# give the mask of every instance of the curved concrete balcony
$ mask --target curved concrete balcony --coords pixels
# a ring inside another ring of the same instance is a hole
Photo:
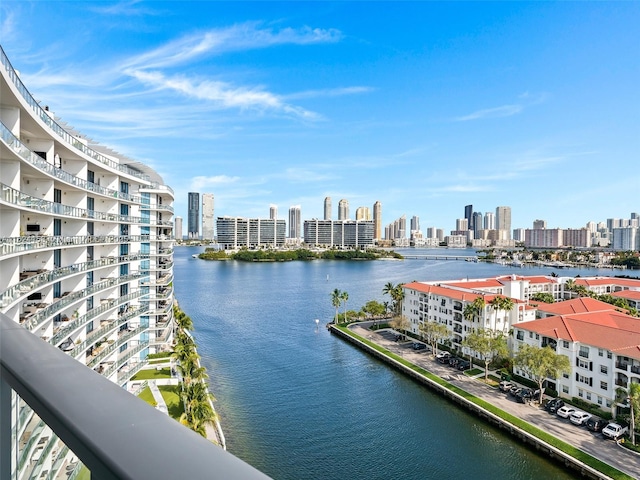
[[[25,275],[27,278],[14,285],[0,294],[0,307],[3,309],[33,293],[40,288],[57,281],[74,276],[80,273],[91,271],[108,266],[113,266],[134,261],[149,259],[149,255],[141,254],[133,254],[129,255],[116,257],[107,257],[86,262],[76,264],[40,273],[27,272],[23,272],[21,276]]]
[[[46,128],[61,141],[65,143],[68,147],[73,148],[87,158],[102,164],[114,170],[136,178],[148,181],[150,177],[125,165],[122,165],[110,158],[92,149],[83,143],[76,137],[69,133],[52,118],[46,110],[41,107],[38,101],[34,99],[22,82],[9,61],[3,49],[0,48],[0,62],[5,71],[7,76],[12,83],[19,94],[28,106],[33,114],[33,118],[39,119]]]
[[[134,224],[149,224],[149,218],[135,217],[74,207],[38,198],[31,196],[2,183],[0,183],[1,192],[0,201],[12,206],[27,210],[51,215],[85,219],[98,220],[106,222],[112,222]]]
[[[51,344],[57,346],[77,330],[84,327],[86,323],[98,317],[103,314],[115,309],[133,300],[149,295],[139,290],[119,297],[113,302],[102,304],[86,313],[73,320],[62,322],[62,325],[56,331],[54,327],[54,335],[50,341]]]
[[[59,300],[47,306],[41,308],[29,317],[25,318],[23,324],[28,330],[32,331],[39,327],[47,320],[49,320],[70,305],[96,293],[131,281],[139,279],[142,275],[139,273],[134,273],[121,276],[96,283],[91,286],[79,291],[73,292],[63,297]]]
[[[118,199],[137,204],[142,205],[142,198],[115,190],[107,188],[80,178],[62,169],[55,166],[33,152],[16,137],[11,132],[4,124],[0,122],[0,136],[5,144],[22,160],[47,175],[63,182],[70,186],[78,187],[88,193],[97,194],[105,197]]]

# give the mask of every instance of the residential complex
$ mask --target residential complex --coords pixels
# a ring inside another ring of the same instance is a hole
[[[351,221],[353,220],[340,221],[322,220],[314,219],[304,221],[304,243],[309,246],[316,247],[360,248],[364,248],[374,245],[374,221]]]
[[[166,349],[173,339],[173,192],[151,168],[94,143],[56,118],[53,112],[32,97],[1,49],[0,115],[2,136],[0,155],[1,210],[0,237],[0,311],[13,321],[125,389],[132,390],[131,378],[145,365],[148,354]],[[52,431],[15,393],[11,392],[11,402],[2,406],[11,409],[11,454],[2,457],[11,461],[11,479],[42,478],[52,479],[65,472],[71,453]]]
[[[289,210],[289,233],[288,237],[292,239],[301,239],[301,208],[300,204],[295,206],[291,206]]]
[[[218,217],[216,221],[217,235],[217,243],[224,249],[236,249],[244,247],[249,248],[271,247],[272,248],[285,246],[286,224],[285,220],[269,219],[251,219],[239,217]]]
[[[469,333],[480,328],[500,332],[509,336],[509,344],[513,354],[525,343],[542,347],[548,346],[571,359],[572,371],[560,378],[547,380],[547,388],[557,391],[561,397],[580,398],[610,412],[616,407],[616,387],[628,388],[631,382],[640,384],[640,319],[629,315],[619,307],[587,297],[576,298],[575,286],[598,295],[606,294],[626,300],[631,309],[640,305],[640,280],[606,277],[578,278],[509,275],[500,277],[454,281],[414,282],[403,285],[405,295],[402,311],[409,321],[411,332],[420,336],[420,325],[426,322],[437,322],[447,326],[449,333],[449,343],[453,349],[468,355],[473,353],[462,344]],[[557,301],[551,304],[531,301],[531,297],[538,293],[547,293]],[[512,308],[505,311],[495,306],[497,297],[511,298]],[[470,315],[468,308],[478,298],[483,305],[477,314]],[[526,377],[525,373],[516,368],[516,373]]]

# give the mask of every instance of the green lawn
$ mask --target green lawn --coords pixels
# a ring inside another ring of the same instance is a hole
[[[160,359],[157,359],[149,360],[149,365],[160,364],[169,362],[171,360],[168,358],[164,358]]]
[[[145,388],[138,396],[138,397],[154,407],[156,406],[156,402],[151,391],[149,387],[145,387]]]
[[[163,385],[158,387],[167,405],[169,415],[175,419],[179,419],[184,411],[182,402],[179,395],[180,395],[181,388],[180,385]]]
[[[171,372],[169,367],[166,367],[159,370],[155,369],[150,369],[142,370],[135,375],[131,380],[144,380],[164,378],[171,378]]]

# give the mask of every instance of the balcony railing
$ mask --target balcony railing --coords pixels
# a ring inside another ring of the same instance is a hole
[[[114,235],[92,236],[61,236],[39,235],[24,235],[17,237],[10,237],[0,238],[0,256],[39,250],[67,246],[82,246],[100,244],[114,244],[127,243],[150,242],[150,235],[140,235],[120,236]]]
[[[13,322],[4,315],[0,315],[0,438],[0,479],[10,478],[15,459],[12,454],[15,438],[11,437],[12,426],[11,389],[24,399],[63,442],[90,470],[92,479],[107,480],[137,480],[145,478],[165,478],[245,480],[264,479],[268,477],[209,441],[181,425],[171,418],[134,397],[116,384],[97,374]]]
[[[0,132],[3,140],[16,154],[36,168],[68,184],[74,185],[87,191],[96,193],[101,195],[141,204],[141,197],[131,195],[115,190],[107,188],[80,178],[59,168],[48,162],[43,158],[31,151],[28,147],[21,143],[19,139],[14,136],[4,124],[0,122]]]
[[[0,46],[0,60],[2,65],[7,73],[8,78],[12,81],[19,93],[30,107],[35,115],[49,127],[51,131],[60,137],[64,142],[80,151],[89,157],[111,168],[135,177],[148,181],[149,176],[131,168],[125,165],[122,165],[110,158],[97,152],[89,147],[85,145],[59,125],[39,104],[33,97],[24,85],[10,63],[3,49]],[[155,185],[155,182],[150,185]]]
[[[71,217],[134,224],[150,224],[149,218],[135,217],[130,216],[84,209],[46,200],[29,195],[2,183],[0,183],[2,190],[1,199],[9,204],[26,208],[39,212]]]

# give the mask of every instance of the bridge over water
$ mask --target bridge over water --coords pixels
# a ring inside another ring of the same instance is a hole
[[[402,256],[406,259],[427,260],[456,260],[469,261],[478,262],[478,256],[470,255],[462,255],[440,254],[411,254]]]

